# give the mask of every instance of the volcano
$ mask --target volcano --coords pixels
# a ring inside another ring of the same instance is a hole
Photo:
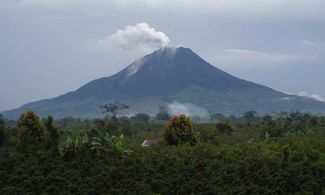
[[[221,70],[210,64],[195,53],[191,49],[182,47],[176,48],[164,47],[152,53],[136,60],[131,64],[116,74],[111,76],[94,80],[81,87],[75,91],[50,99],[43,100],[26,104],[17,109],[3,112],[4,115],[9,118],[16,118],[22,113],[27,110],[33,110],[41,116],[51,115],[59,118],[68,116],[77,117],[95,117],[102,114],[100,106],[105,103],[116,101],[128,104],[130,108],[129,112],[142,112],[152,114],[157,113],[159,105],[167,105],[175,101],[193,105],[210,111],[237,115],[249,110],[254,110],[260,113],[268,113],[276,111],[290,111],[295,110],[321,113],[325,113],[325,103],[310,98],[286,94],[268,87],[244,80],[240,79]]]

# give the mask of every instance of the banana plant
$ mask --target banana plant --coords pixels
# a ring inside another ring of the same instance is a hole
[[[84,154],[89,152],[93,156],[105,156],[109,158],[112,157],[118,158],[119,160],[124,157],[133,153],[131,150],[124,150],[123,147],[124,135],[114,136],[107,133],[101,137],[90,137],[86,134],[80,134],[72,138],[69,135],[66,140],[66,141],[60,149],[61,155],[66,158],[76,157],[77,155]]]
[[[74,157],[76,152],[75,149],[75,144],[73,139],[69,136],[68,136],[64,144],[62,145],[64,146],[59,147],[59,151],[62,157],[67,158]]]

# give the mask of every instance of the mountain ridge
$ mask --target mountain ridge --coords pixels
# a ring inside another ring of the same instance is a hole
[[[111,76],[96,79],[82,86],[76,90],[54,98],[28,103],[17,109],[3,112],[4,115],[9,118],[17,118],[20,113],[29,109],[33,109],[42,116],[51,114],[57,117],[73,116],[76,117],[93,117],[101,115],[99,107],[102,103],[113,101],[120,101],[130,104],[131,108],[131,112],[145,112],[153,114],[157,111],[159,105],[166,105],[174,101],[190,103],[208,110],[230,114],[236,114],[250,110],[255,110],[259,112],[264,113],[275,111],[283,111],[296,110],[316,112],[325,112],[325,103],[314,100],[292,95],[286,94],[268,87],[238,78],[221,70],[210,64],[195,53],[191,49],[182,47],[177,48],[163,47],[154,52],[136,60],[119,72]]]

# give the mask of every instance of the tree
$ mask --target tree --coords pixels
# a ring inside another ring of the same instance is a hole
[[[223,134],[227,134],[229,135],[233,132],[233,128],[232,127],[229,123],[228,121],[221,121],[217,123],[216,126],[217,130],[221,133]]]
[[[183,114],[178,116],[173,116],[169,121],[164,131],[164,138],[169,145],[177,145],[181,143],[189,143],[193,145],[198,142],[199,138],[199,136],[193,129],[192,123],[190,118]]]
[[[170,116],[165,106],[160,106],[159,109],[159,111],[156,116],[157,120],[169,120],[170,118]]]
[[[275,137],[280,136],[282,132],[281,133],[281,129],[277,128],[276,127],[277,124],[276,123],[272,118],[270,115],[267,115],[262,118],[262,129],[264,130],[263,134],[268,134],[270,136]]]
[[[4,118],[0,113],[0,147],[1,145],[5,139],[5,131],[4,133],[5,129],[5,122]]]
[[[26,113],[22,114],[17,122],[18,130],[18,138],[21,139],[22,139],[29,134],[33,137],[39,141],[44,141],[46,140],[46,136],[44,131],[42,127],[41,126],[39,117],[32,111],[27,111]]]
[[[131,120],[135,122],[139,122],[148,123],[150,118],[150,115],[149,115],[145,113],[139,113],[135,114],[132,118],[131,116]]]
[[[118,102],[110,102],[112,103],[102,105],[101,108],[104,109],[104,113],[107,113],[112,115],[112,117],[116,118],[117,113],[122,110],[127,109],[130,107],[126,104]]]
[[[245,120],[246,118],[247,126],[250,126],[251,123],[256,116],[257,112],[252,110],[253,111],[248,111],[244,113],[243,113]]]
[[[117,120],[117,118],[113,118],[116,119],[116,120],[111,120],[106,123],[105,128],[105,132],[107,132],[111,134],[116,134],[118,132],[119,126],[120,125],[118,121]]]
[[[302,117],[302,113],[299,111],[293,111],[289,114],[290,118],[292,118],[293,120],[300,119]]]
[[[103,131],[105,128],[106,123],[105,120],[104,120],[100,118],[97,118],[93,120],[95,127],[96,128],[101,131]]]
[[[35,154],[39,155],[39,157],[43,158],[45,154],[46,155],[47,146],[49,139],[48,140],[48,135],[44,128],[41,126],[39,117],[32,111],[27,111],[26,113],[22,114],[18,121],[17,120],[18,133],[17,137],[18,135],[19,142],[17,146],[17,151],[25,155]]]
[[[225,119],[225,116],[221,113],[214,113],[211,111],[209,111],[210,117],[210,122],[221,121]]]
[[[134,133],[131,128],[131,124],[129,118],[127,116],[123,116],[119,118],[120,124],[119,131],[118,133],[120,133],[124,134],[128,136],[130,136]],[[116,131],[115,134],[117,134],[117,133]]]
[[[270,115],[267,115],[262,118],[262,122],[263,128],[270,132],[271,131],[276,127],[276,122],[274,121]]]
[[[248,111],[244,113],[243,114],[245,119],[250,120],[254,119],[256,116],[257,112],[255,111]]]
[[[58,129],[53,123],[54,118],[52,116],[48,116],[45,121],[45,127],[47,131],[49,134],[49,142],[51,147],[56,149],[57,148],[60,135]]]
[[[312,116],[309,121],[309,125],[312,127],[315,127],[316,126],[318,122],[318,118],[316,116]]]

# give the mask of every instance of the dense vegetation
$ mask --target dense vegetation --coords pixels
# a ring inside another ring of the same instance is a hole
[[[255,112],[247,112],[241,117],[226,117],[220,114],[211,114],[211,123],[192,123],[191,119],[185,116],[176,116],[171,118],[169,122],[156,120],[145,114],[140,113],[130,118],[126,117],[116,117],[117,112],[113,111],[106,107],[106,111],[112,113],[112,117],[97,118],[92,120],[68,118],[56,120],[51,117],[41,119],[32,111],[25,113],[16,121],[5,120],[0,114],[0,194],[150,194],[154,193],[163,194],[188,194],[192,193],[205,194],[264,194],[285,193],[320,194],[324,193],[325,179],[325,117],[296,112],[288,113],[281,113],[264,116],[257,116]],[[143,140],[156,140],[150,147],[140,147]]]

